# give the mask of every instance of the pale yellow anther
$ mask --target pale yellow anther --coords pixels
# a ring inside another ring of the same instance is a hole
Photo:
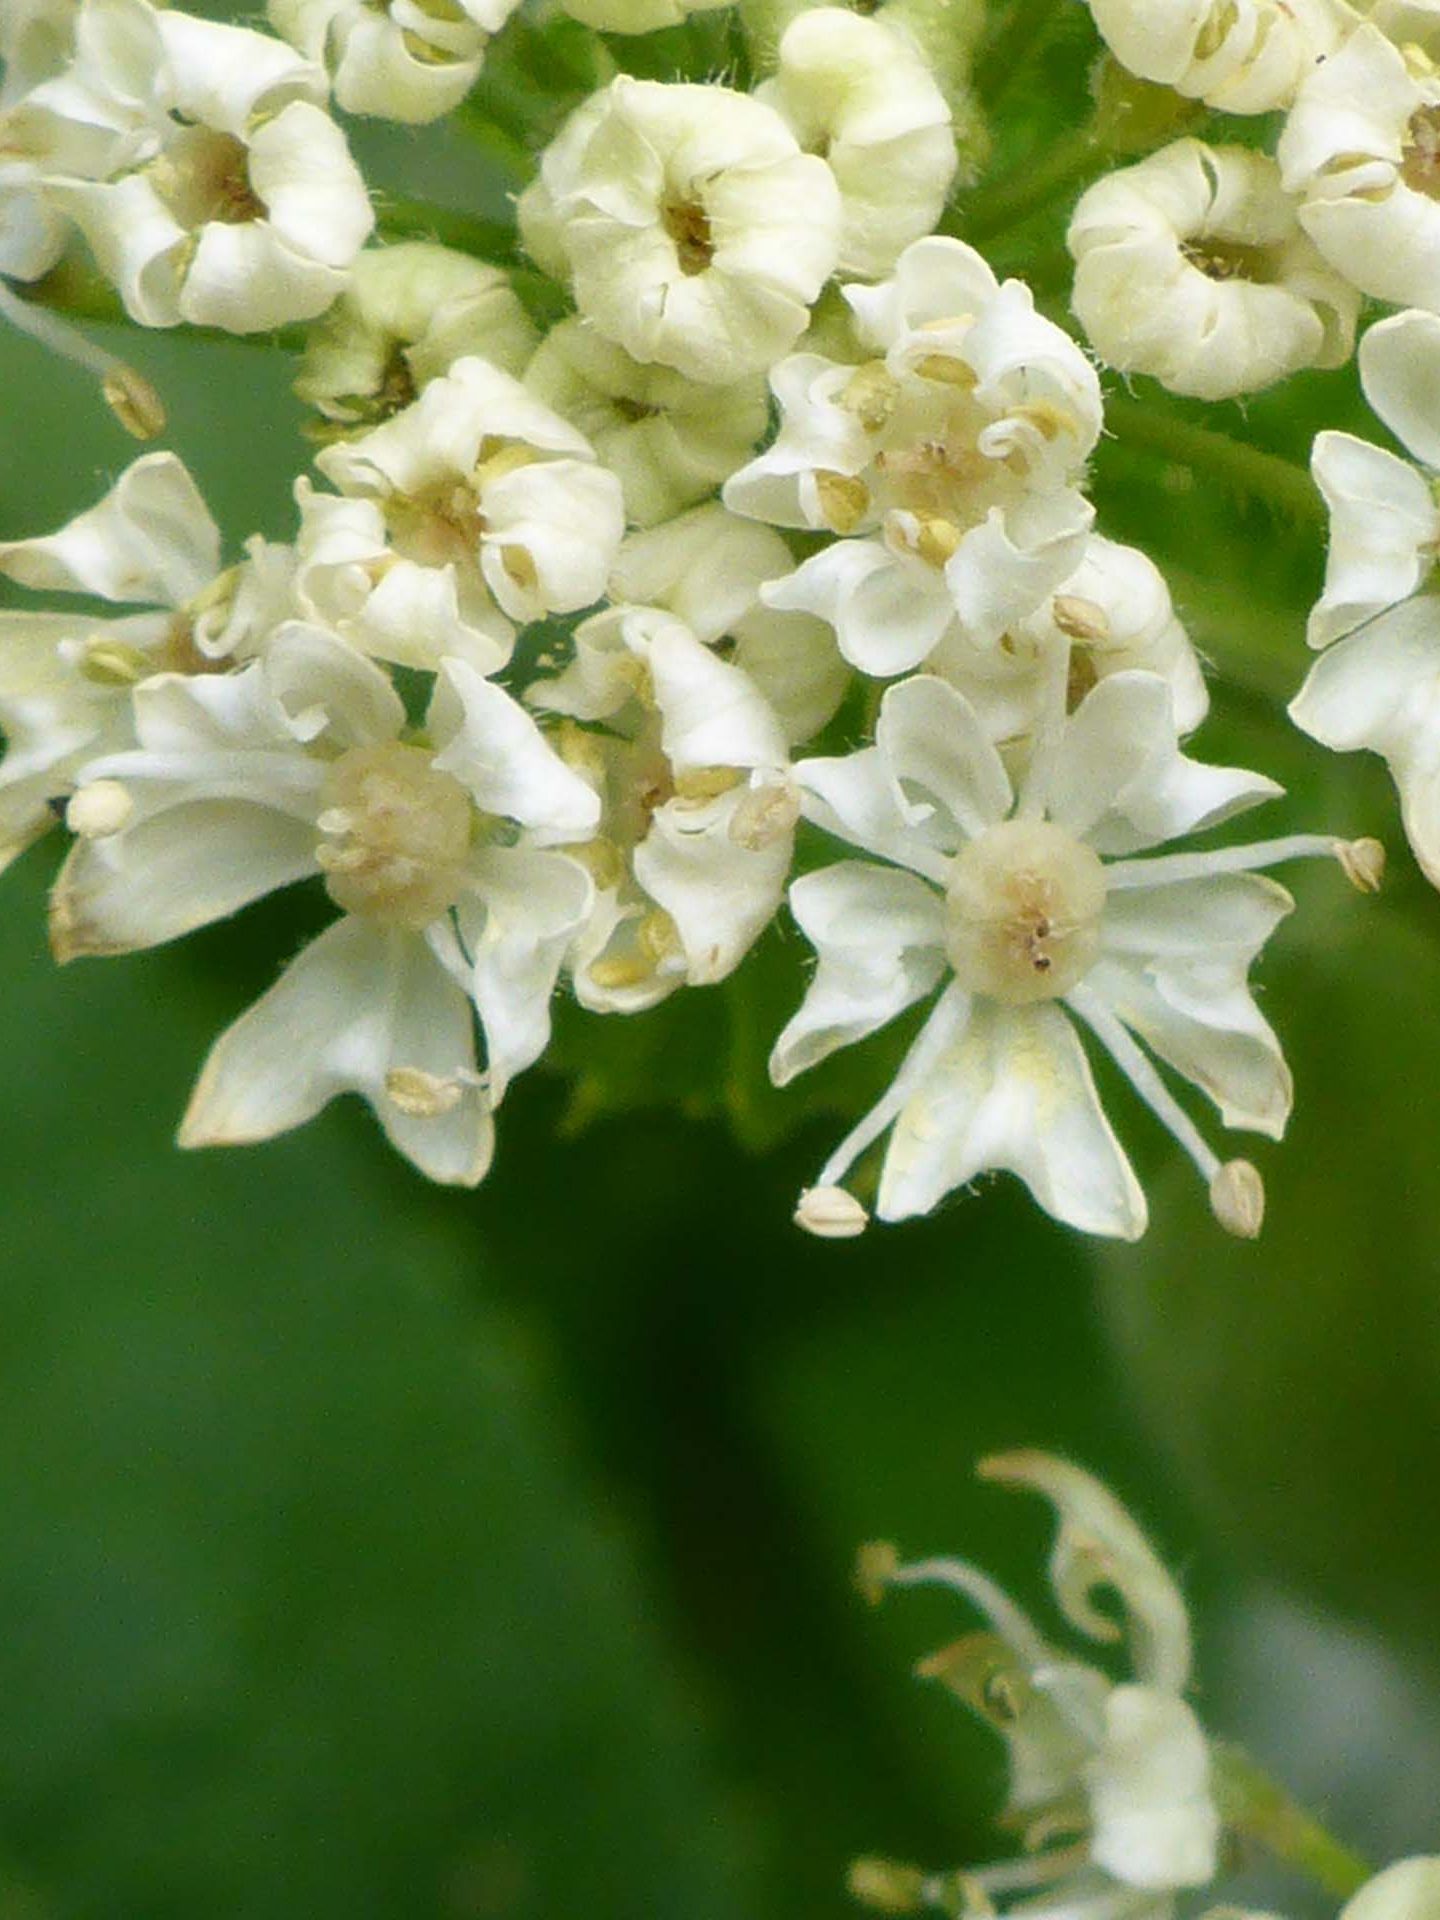
[[[870,1218],[863,1205],[845,1189],[835,1186],[820,1186],[802,1191],[793,1217],[795,1225],[813,1236],[824,1239],[845,1239],[857,1237],[865,1231]]]
[[[470,484],[477,494],[485,487],[542,458],[533,448],[521,443],[510,443],[498,446],[496,451],[487,454],[482,446],[482,457],[473,471]]]
[[[134,801],[128,790],[118,780],[99,779],[79,788],[71,797],[66,808],[66,824],[71,832],[82,838],[93,840],[108,837],[120,831],[128,824],[134,813]]]
[[[703,805],[730,791],[745,778],[743,771],[734,767],[713,766],[692,769],[675,774],[673,782],[674,798],[694,806]]]
[[[884,1598],[891,1580],[901,1564],[899,1553],[894,1544],[888,1541],[870,1541],[862,1544],[858,1551],[853,1579],[856,1589],[870,1606],[878,1606]]]
[[[164,431],[167,419],[165,407],[155,387],[134,369],[115,361],[101,379],[103,397],[118,421],[131,436],[142,441],[152,440]]]
[[[1379,840],[1370,836],[1354,840],[1338,842],[1335,849],[1336,856],[1347,878],[1357,890],[1373,894],[1379,892],[1383,883],[1387,862],[1386,848]]]
[[[589,976],[594,985],[604,991],[621,990],[642,985],[653,978],[656,970],[653,961],[646,955],[637,951],[624,954],[598,959],[589,967]]]
[[[518,544],[507,544],[501,548],[502,565],[509,578],[524,591],[534,591],[538,584],[538,570],[533,557],[528,549]]]
[[[461,1082],[453,1077],[441,1077],[415,1067],[398,1067],[387,1072],[384,1083],[387,1096],[402,1113],[411,1118],[436,1118],[452,1112],[461,1102],[465,1089]]]
[[[816,470],[814,482],[821,512],[828,527],[839,535],[850,534],[862,522],[870,507],[870,493],[863,480],[830,470]]]
[[[637,929],[637,944],[656,966],[680,950],[681,944],[676,923],[670,915],[662,909],[656,908],[647,913],[641,920]]]
[[[567,766],[586,777],[598,787],[605,777],[606,764],[603,746],[598,738],[571,719],[565,718],[549,734],[550,743]]]
[[[761,852],[787,838],[794,830],[800,816],[800,793],[796,784],[787,777],[758,784],[740,800],[728,828],[728,836],[732,843],[748,851]]]
[[[612,841],[602,835],[587,842],[569,845],[564,848],[565,854],[585,867],[597,887],[603,890],[617,888],[625,877],[626,863],[620,848]]]
[[[1048,401],[1036,401],[1020,405],[1011,410],[1010,418],[1030,424],[1046,441],[1052,441],[1066,434],[1075,434],[1079,428],[1074,414]]]
[[[883,429],[893,415],[900,395],[899,383],[881,360],[867,362],[856,370],[839,395],[839,404],[856,418],[867,432],[876,433]]]
[[[847,1871],[847,1889],[852,1898],[873,1911],[891,1915],[911,1914],[922,1911],[925,1905],[926,1876],[920,1868],[876,1858],[855,1859]]]
[[[1261,1175],[1253,1163],[1237,1158],[1219,1167],[1210,1183],[1210,1203],[1215,1219],[1226,1232],[1243,1239],[1256,1239],[1262,1230],[1265,1210],[1265,1191]]]
[[[1111,628],[1107,614],[1099,604],[1083,597],[1057,594],[1052,601],[1053,618],[1060,631],[1070,639],[1088,643],[1102,642],[1110,636]]]
[[[1221,4],[1213,8],[1196,38],[1193,57],[1197,62],[1209,59],[1221,48],[1239,21],[1239,10],[1234,0],[1221,0]]]
[[[154,663],[139,649],[97,633],[85,641],[79,663],[79,671],[84,678],[98,685],[120,688],[134,686],[154,671]]]
[[[972,391],[978,383],[978,375],[970,364],[956,356],[945,354],[926,354],[915,365],[916,373],[928,380],[967,392]]]
[[[950,520],[938,515],[919,514],[915,516],[917,526],[912,548],[917,557],[936,570],[942,570],[958,549],[962,537],[960,529]]]

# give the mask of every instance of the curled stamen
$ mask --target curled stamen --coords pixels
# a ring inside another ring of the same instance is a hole
[[[163,431],[167,420],[164,405],[154,386],[137,370],[93,342],[47,308],[20,298],[7,281],[0,277],[0,316],[53,352],[98,377],[104,399],[124,429],[140,441],[153,439]]]

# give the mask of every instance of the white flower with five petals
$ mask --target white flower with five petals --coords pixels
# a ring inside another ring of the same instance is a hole
[[[596,462],[589,442],[510,375],[471,355],[427,386],[414,403],[362,436],[325,448],[316,463],[341,495],[316,494],[303,478],[296,485],[302,514],[297,588],[309,613],[370,655],[426,669],[447,657],[463,658],[487,674],[508,661],[516,626],[550,613],[572,613],[600,599],[625,527],[619,479]]]
[[[230,915],[271,891],[317,875],[344,916],[306,949],[270,991],[215,1044],[182,1126],[182,1145],[231,1144],[263,1139],[304,1122],[340,1091],[357,1091],[371,1104],[395,1146],[435,1180],[474,1185],[491,1157],[491,1114],[511,1078],[538,1057],[549,1037],[549,1002],[565,950],[591,909],[588,873],[557,848],[592,835],[600,810],[592,789],[559,761],[522,707],[460,660],[441,665],[422,736],[409,733],[403,705],[384,672],[324,630],[293,622],[278,630],[260,660],[226,678],[155,677],[134,693],[136,748],[86,765],[77,799],[99,790],[107,802],[101,826],[77,839],[52,895],[52,937],[60,959],[149,948]],[[472,1007],[485,1036],[485,1073],[477,1072]]]
[[[345,111],[413,124],[429,123],[456,108],[482,69],[485,47],[513,12],[518,0],[330,0],[269,0],[269,14],[275,28],[311,59],[331,68],[335,99]]]
[[[1343,0],[1088,0],[1098,29],[1119,62],[1139,77],[1168,86],[1220,110],[1238,114],[1262,113],[1289,106],[1310,68],[1334,49],[1352,17]]]
[[[1292,903],[1283,889],[1250,870],[1304,854],[1342,854],[1337,842],[1310,836],[1210,852],[1134,857],[1212,825],[1280,791],[1261,775],[1201,764],[1180,753],[1169,686],[1153,673],[1125,671],[1100,681],[1071,715],[1040,731],[1018,794],[977,712],[961,694],[933,676],[917,676],[887,690],[871,749],[797,765],[807,816],[869,855],[803,876],[791,887],[791,908],[820,961],[802,1006],[776,1042],[770,1072],[780,1085],[940,990],[889,1091],[839,1147],[819,1176],[818,1189],[833,1188],[865,1150],[889,1131],[876,1211],[886,1221],[921,1215],[989,1169],[1015,1172],[1049,1213],[1087,1232],[1136,1239],[1147,1225],[1144,1196],[1102,1110],[1075,1022],[1089,1030],[1197,1165],[1222,1223],[1250,1234],[1259,1229],[1260,1179],[1248,1162],[1221,1163],[1159,1073],[1151,1054],[1212,1098],[1226,1124],[1280,1137],[1291,1106],[1291,1081],[1277,1039],[1249,994],[1248,968]],[[1060,655],[1054,674],[1061,712],[1069,662]]]
[[[1093,513],[1075,485],[1099,436],[1102,414],[1098,377],[1075,342],[1034,310],[1030,291],[1016,280],[999,285],[980,254],[957,240],[929,237],[907,248],[890,281],[843,289],[862,331],[884,357],[856,367],[801,353],[780,362],[771,379],[783,416],[775,444],[726,483],[722,497],[731,510],[782,526],[830,531],[841,536],[764,593],[769,605],[818,615],[834,627],[845,659],[869,674],[889,676],[909,671],[953,632],[987,645],[1038,607],[1079,564]]]

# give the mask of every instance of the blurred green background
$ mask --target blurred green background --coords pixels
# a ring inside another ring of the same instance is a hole
[[[53,841],[5,876],[0,1117],[0,1920],[820,1920],[845,1913],[844,1863],[859,1851],[953,1863],[990,1857],[1003,1771],[999,1744],[908,1669],[965,1623],[941,1597],[900,1597],[872,1615],[848,1585],[855,1544],[881,1534],[914,1551],[965,1551],[1040,1606],[1046,1513],[970,1478],[975,1456],[1014,1443],[1065,1450],[1112,1481],[1148,1522],[1195,1604],[1204,1718],[1252,1747],[1376,1858],[1440,1847],[1440,1685],[1435,1628],[1440,1514],[1440,905],[1408,861],[1379,768],[1330,758],[1284,726],[1278,703],[1303,674],[1302,616],[1320,575],[1320,528],[1295,526],[1118,438],[1096,462],[1101,526],[1154,552],[1217,676],[1201,753],[1265,767],[1291,788],[1270,824],[1380,832],[1393,852],[1386,895],[1363,901],[1332,871],[1307,872],[1260,979],[1299,1079],[1299,1112],[1284,1148],[1260,1147],[1271,1217],[1257,1247],[1226,1241],[1168,1141],[1122,1092],[1111,1110],[1150,1188],[1155,1224],[1140,1248],[1093,1248],[1055,1228],[1005,1179],[918,1225],[834,1247],[803,1240],[788,1212],[839,1126],[826,1094],[766,1095],[755,1065],[799,989],[799,943],[778,936],[728,991],[692,995],[636,1025],[566,1019],[560,1057],[589,1063],[585,1087],[538,1070],[506,1102],[496,1169],[474,1197],[427,1190],[346,1104],[298,1136],[234,1156],[180,1156],[171,1135],[204,1048],[293,952],[314,903],[278,901],[167,953],[53,969],[42,933]],[[306,458],[285,355],[271,348],[105,331],[164,391],[173,431],[229,537],[289,531],[289,483]],[[77,371],[11,334],[0,336],[0,538],[47,530],[94,499],[135,452]],[[1093,43],[1073,20],[1028,51],[996,166],[1015,165],[1076,110]],[[453,131],[365,137],[376,179],[503,215],[503,187]],[[1350,376],[1313,377],[1206,420],[1301,459],[1314,425],[1361,420]],[[1002,264],[1055,256],[1053,215],[995,243]],[[1234,1883],[1308,1912],[1302,1890],[1264,1877]]]

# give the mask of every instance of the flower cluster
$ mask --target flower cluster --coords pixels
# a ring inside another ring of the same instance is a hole
[[[786,901],[817,962],[770,1059],[779,1085],[896,1021],[912,1025],[896,1078],[800,1198],[799,1223],[828,1238],[860,1231],[869,1209],[841,1182],[885,1138],[855,1180],[886,1221],[920,1215],[989,1170],[1015,1173],[1052,1215],[1088,1233],[1137,1237],[1146,1201],[1098,1098],[1091,1054],[1106,1055],[1194,1161],[1222,1226],[1253,1236],[1264,1213],[1259,1172],[1212,1149],[1174,1088],[1197,1088],[1227,1125],[1278,1138],[1291,1106],[1290,1074],[1248,976],[1291,899],[1259,870],[1317,853],[1373,889],[1380,848],[1311,834],[1241,845],[1191,841],[1280,791],[1267,777],[1191,756],[1208,697],[1199,662],[1154,564],[1098,532],[1086,482],[1105,419],[1097,370],[1066,330],[941,222],[957,171],[956,84],[899,0],[870,15],[822,5],[789,18],[767,63],[716,78],[636,78],[597,41],[599,84],[555,122],[516,209],[523,273],[419,238],[371,246],[372,202],[332,109],[424,123],[459,107],[513,8],[503,0],[272,0],[273,35],[134,0],[28,0],[5,12],[0,284],[34,282],[79,240],[133,322],[257,332],[307,322],[295,391],[314,409],[315,474],[296,479],[294,536],[223,565],[218,531],[177,456],[146,452],[66,528],[0,543],[0,574],[79,606],[0,614],[0,825],[11,856],[62,815],[73,840],[52,894],[52,942],[60,960],[152,948],[305,879],[322,886],[336,917],[213,1048],[180,1131],[187,1146],[269,1138],[348,1091],[368,1101],[395,1147],[435,1180],[478,1182],[509,1082],[545,1052],[558,989],[598,1016],[630,1015],[732,976]],[[1320,8],[1228,5],[1190,35],[1095,0],[1102,28],[1135,69],[1239,112],[1295,101],[1282,164],[1186,142],[1093,189],[1076,213],[1077,309],[1108,357],[1212,396],[1316,362],[1349,352],[1364,248],[1326,223],[1339,189],[1294,198],[1312,91],[1373,43],[1413,69],[1377,23],[1343,37]],[[1323,476],[1342,516],[1320,632],[1332,639],[1415,590],[1436,531],[1410,468],[1330,437]],[[1382,744],[1423,815],[1428,741],[1404,692],[1362,727],[1331,683],[1408,644],[1405,610],[1327,655],[1296,711],[1322,737]],[[1364,364],[1423,459],[1440,440],[1395,364],[1434,339],[1416,315],[1370,334]],[[573,16],[616,35],[675,24],[686,7],[585,3]],[[137,431],[157,424],[111,367],[106,391]],[[1406,533],[1376,529],[1375,488],[1407,501]],[[1148,276],[1162,282],[1141,334],[1125,317]],[[3,296],[38,331],[41,306]]]

